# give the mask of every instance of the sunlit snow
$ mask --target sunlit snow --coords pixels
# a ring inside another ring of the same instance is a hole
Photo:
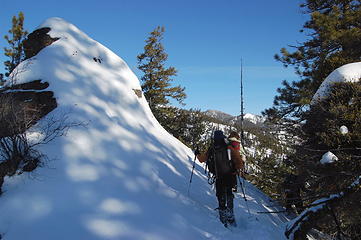
[[[321,100],[328,95],[330,88],[334,83],[339,82],[357,82],[360,80],[361,76],[361,62],[354,62],[356,63],[352,63],[344,65],[331,72],[322,83],[312,99],[311,104],[315,104],[317,101]]]

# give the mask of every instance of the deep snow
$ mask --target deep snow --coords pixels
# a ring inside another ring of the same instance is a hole
[[[278,240],[285,239],[283,234],[287,218],[281,214],[256,214],[257,211],[276,211],[281,208],[269,205],[277,205],[251,184],[245,183],[250,215],[241,194],[237,194],[235,200],[235,215],[239,226],[231,231],[220,224],[216,210],[217,203],[214,191],[207,182],[202,165],[196,164],[192,184],[189,183],[194,155],[191,150],[169,134],[158,124],[151,112],[145,99],[137,97],[132,89],[140,89],[140,82],[123,60],[105,47],[92,39],[73,25],[60,18],[52,18],[45,21],[40,27],[51,27],[51,37],[60,37],[60,39],[44,49],[37,55],[19,65],[16,77],[18,83],[39,79],[50,84],[50,90],[54,91],[59,107],[50,114],[54,116],[68,115],[74,121],[87,123],[86,127],[71,128],[67,136],[58,138],[40,149],[52,160],[31,174],[26,174],[6,179],[4,187],[5,192],[0,198],[0,232],[6,240],[21,239],[33,240],[48,239],[56,240],[71,239],[150,239],[154,240],[179,239],[267,239]],[[102,60],[96,62],[93,58]]]

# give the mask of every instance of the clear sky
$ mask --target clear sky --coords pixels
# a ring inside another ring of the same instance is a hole
[[[307,18],[299,7],[302,0],[289,1],[285,0],[177,0],[60,0],[21,0],[7,1],[1,0],[0,9],[0,49],[7,45],[3,37],[11,26],[11,18],[22,10],[25,16],[25,27],[30,33],[48,17],[60,17],[72,23],[94,39],[109,48],[126,61],[129,66],[139,77],[141,73],[137,69],[136,56],[143,51],[144,41],[152,30],[159,25],[166,27],[163,44],[169,56],[166,66],[172,66],[179,70],[174,82],[186,87],[187,100],[185,108],[215,109],[237,116],[240,112],[240,60],[243,59],[244,101],[245,112],[259,114],[266,108],[271,107],[277,89],[283,80],[297,80],[292,68],[284,68],[281,63],[275,61],[273,57],[280,49],[304,40],[305,36],[299,32]],[[0,55],[0,62],[6,61],[2,51]],[[4,71],[0,65],[0,72]]]

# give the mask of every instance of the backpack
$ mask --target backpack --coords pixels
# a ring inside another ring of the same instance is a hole
[[[234,170],[231,162],[228,158],[227,147],[227,145],[224,140],[225,136],[224,137],[223,132],[218,130],[219,131],[215,131],[212,145],[211,146],[208,150],[208,158],[206,162],[206,165],[210,173],[211,173],[217,178],[221,177],[228,174],[231,174]]]

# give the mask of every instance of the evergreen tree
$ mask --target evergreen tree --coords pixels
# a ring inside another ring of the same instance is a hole
[[[176,100],[180,103],[182,103],[186,96],[185,91],[184,93],[185,88],[178,86],[171,86],[173,79],[170,77],[176,76],[176,69],[172,67],[165,68],[165,63],[168,57],[161,42],[163,38],[163,34],[165,30],[164,27],[159,26],[153,30],[147,40],[144,48],[144,52],[137,56],[138,62],[138,68],[145,74],[141,77],[142,85],[142,89],[153,113],[160,123],[165,126],[168,115],[175,114],[169,112],[173,109],[166,107],[169,103],[169,98],[172,98]]]
[[[163,116],[167,116],[163,119],[161,119],[164,128],[175,137],[189,147],[193,149],[197,147],[204,149],[205,147],[205,139],[202,138],[207,131],[206,118],[204,114],[199,110],[192,110],[194,109],[187,110],[174,107],[167,107],[167,115],[160,115]]]
[[[289,150],[286,143],[278,133],[273,131],[265,122],[265,126],[261,127],[257,127],[245,126],[245,147],[256,150],[247,153],[248,174],[247,179],[254,184],[268,195],[275,199],[282,200],[282,192],[281,185],[285,174],[291,171],[284,160],[285,155]]]
[[[183,138],[186,144],[190,147],[195,150],[195,148],[204,149],[206,148],[206,143],[207,139],[206,139],[202,136],[205,136],[208,130],[207,127],[205,119],[206,119],[204,114],[198,109],[194,110],[195,109],[190,109],[187,113],[187,117],[186,128],[184,132],[183,131],[184,136]]]
[[[19,12],[18,17],[14,16],[13,15],[12,22],[12,28],[8,31],[10,35],[5,35],[4,37],[10,46],[9,48],[4,47],[5,55],[11,59],[4,62],[5,68],[8,71],[4,74],[7,76],[11,75],[10,74],[15,68],[24,58],[23,42],[26,37],[28,33],[24,28],[24,14],[21,12]]]
[[[305,3],[301,5],[305,13],[311,17],[305,23],[301,32],[305,32],[308,36],[307,40],[292,47],[292,52],[285,48],[281,49],[281,54],[275,56],[276,60],[282,62],[285,67],[291,66],[295,68],[295,72],[300,76],[300,80],[292,82],[283,81],[283,87],[277,89],[278,94],[275,98],[273,107],[265,110],[263,114],[267,116],[270,121],[278,126],[278,132],[285,134],[285,138],[289,147],[294,150],[298,148],[303,131],[301,127],[307,116],[306,112],[309,108],[310,101],[324,79],[335,69],[347,63],[360,61],[361,57],[361,49],[358,47],[361,43],[361,14],[360,1],[344,0],[305,0]],[[296,161],[293,156],[288,156],[287,159],[291,168],[295,168],[293,161]]]
[[[339,235],[348,239],[361,239],[361,212],[359,208],[361,197],[360,187],[350,188],[357,178],[361,177],[361,165],[360,161],[361,151],[361,83],[338,83],[333,86],[331,91],[329,97],[311,106],[305,115],[306,122],[302,126],[301,143],[293,157],[296,166],[299,172],[307,179],[308,187],[306,199],[310,200],[308,204],[318,199],[341,194],[338,201],[328,205],[329,210],[321,212],[317,215],[318,219],[313,219],[314,222],[306,223],[311,226],[318,226],[323,231],[333,235]],[[320,161],[324,155],[330,151],[338,158],[334,161],[323,165]],[[348,130],[346,131],[341,131],[342,128]],[[343,195],[347,191],[347,195]]]
[[[302,121],[302,114],[307,107],[312,97],[325,77],[335,69],[347,63],[356,62],[361,60],[361,19],[361,14],[360,1],[348,0],[307,0],[301,6],[311,18],[305,23],[301,32],[305,32],[309,38],[305,42],[293,47],[294,51],[290,52],[285,48],[281,49],[281,55],[276,55],[275,58],[286,66],[294,66],[296,73],[300,76],[300,80],[290,83],[286,81],[283,82],[283,87],[278,89],[278,94],[275,98],[273,107],[264,112],[269,118],[276,121],[280,119],[285,120],[298,120]]]
[[[307,34],[307,40],[297,45],[290,51],[285,48],[281,49],[281,54],[274,57],[287,67],[291,66],[295,68],[295,72],[300,76],[300,80],[292,82],[283,81],[283,86],[277,90],[278,94],[275,98],[273,107],[264,111],[268,119],[278,124],[279,129],[295,140],[288,145],[293,149],[293,154],[288,154],[287,159],[297,173],[305,177],[309,185],[308,190],[304,199],[308,199],[308,204],[315,200],[335,194],[346,192],[345,197],[341,197],[329,204],[317,213],[317,218],[308,217],[308,221],[304,221],[304,225],[297,228],[306,230],[312,227],[318,227],[329,234],[341,236],[346,239],[360,239],[361,231],[359,224],[361,216],[357,206],[360,202],[359,187],[350,187],[357,177],[361,175],[359,163],[359,145],[361,141],[360,122],[359,115],[361,107],[357,100],[361,94],[361,89],[358,85],[343,84],[335,86],[328,98],[318,104],[310,106],[310,101],[324,79],[335,69],[345,64],[361,61],[361,2],[352,0],[306,0],[301,6],[310,17],[301,31]],[[320,160],[327,151],[333,152],[338,157],[339,161],[324,165],[320,164]],[[341,134],[339,128],[344,125],[348,127],[350,133],[345,135]]]

